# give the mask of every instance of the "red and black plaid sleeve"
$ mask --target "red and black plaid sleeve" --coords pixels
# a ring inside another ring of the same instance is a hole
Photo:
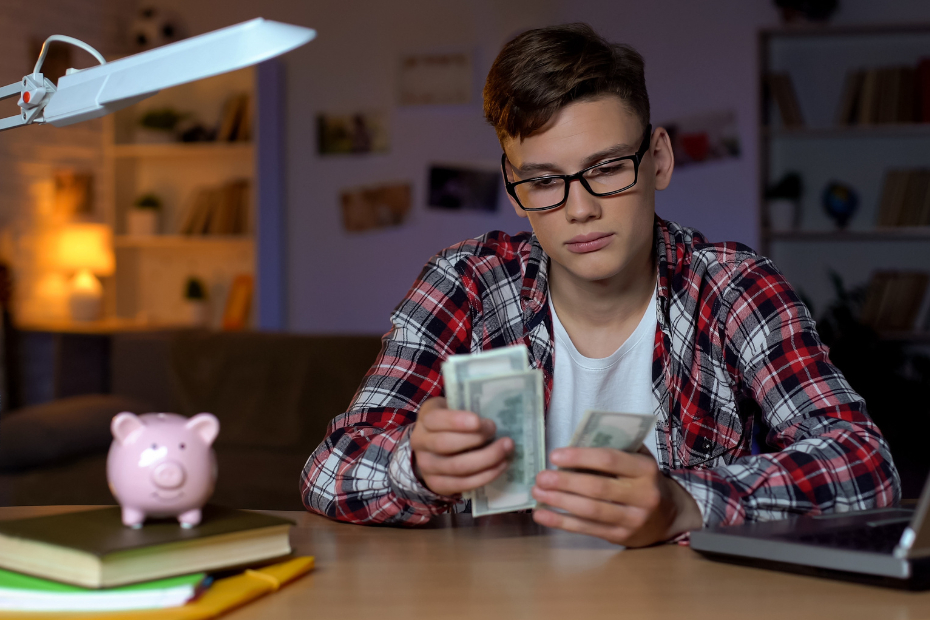
[[[697,343],[690,355],[690,369],[700,369],[699,379],[683,371],[677,387],[684,459],[671,474],[698,501],[706,525],[784,518],[790,515],[848,511],[895,504],[900,499],[900,482],[887,444],[867,413],[865,403],[830,360],[807,309],[773,263],[736,244],[720,244],[691,259],[690,269],[703,272],[700,287],[690,287],[691,301],[680,306],[690,308],[696,333],[690,337]],[[730,446],[736,435],[736,410],[725,405],[718,392],[726,392],[759,407],[770,431],[767,440],[779,452],[750,456],[738,453],[719,461],[688,468],[687,459],[709,445]]]

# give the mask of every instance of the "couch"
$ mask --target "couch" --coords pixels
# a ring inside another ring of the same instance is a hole
[[[106,484],[105,463],[110,440],[109,421],[118,411],[169,411],[189,416],[205,410],[217,415],[222,428],[215,444],[219,475],[212,502],[236,507],[285,510],[302,508],[298,485],[300,472],[311,451],[321,442],[328,422],[347,407],[362,378],[380,350],[380,338],[369,336],[322,336],[251,332],[184,331],[116,334],[109,337],[109,393],[78,394],[10,411],[0,416],[0,505],[114,504]]]

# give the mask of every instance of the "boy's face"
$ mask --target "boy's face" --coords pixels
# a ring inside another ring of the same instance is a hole
[[[517,214],[528,218],[539,241],[551,260],[552,277],[560,278],[564,275],[590,282],[611,282],[635,278],[639,270],[652,268],[654,193],[668,186],[673,166],[670,142],[664,129],[657,128],[639,167],[638,180],[632,188],[614,196],[596,197],[586,191],[580,182],[572,182],[567,201],[560,207],[548,211],[526,212],[510,197]],[[612,95],[573,103],[560,110],[545,126],[524,140],[508,139],[503,144],[509,164],[506,168],[512,182],[552,174],[572,174],[608,159],[634,154],[642,142],[644,127],[618,97]]]

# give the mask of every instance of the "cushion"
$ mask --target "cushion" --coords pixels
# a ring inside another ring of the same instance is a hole
[[[91,394],[58,399],[50,402],[6,412],[0,418],[0,472],[18,471],[43,466],[59,461],[97,452],[106,452],[111,442],[110,421],[117,414],[123,411],[142,413],[151,411],[150,406],[141,401],[117,395]]]

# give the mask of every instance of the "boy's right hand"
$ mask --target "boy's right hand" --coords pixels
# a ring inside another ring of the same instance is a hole
[[[505,436],[492,442],[496,431],[493,421],[483,418],[472,412],[447,409],[446,398],[436,397],[423,402],[410,437],[410,442],[414,457],[414,468],[417,475],[431,491],[439,495],[454,496],[480,487],[497,478],[506,468],[514,447],[513,440]]]

